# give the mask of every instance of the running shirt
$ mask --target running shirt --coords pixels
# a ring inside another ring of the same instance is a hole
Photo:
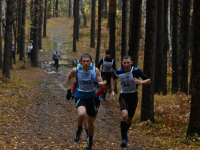
[[[28,52],[30,53],[33,48],[33,46],[28,46]]]
[[[15,50],[15,46],[13,44],[12,49],[13,52]]]
[[[58,53],[54,53],[53,56],[54,59],[58,59],[60,56],[60,54]]]
[[[113,77],[115,79],[119,77],[120,79],[121,93],[132,93],[137,92],[138,84],[135,84],[133,80],[134,80],[134,77],[139,79],[140,76],[143,80],[149,79],[141,70],[135,67],[132,67],[130,71],[128,72],[124,72],[123,68],[117,69],[114,74]]]
[[[78,66],[80,67],[76,67],[76,71],[77,73],[76,78],[76,82],[77,88],[75,92],[75,97],[78,98],[88,99],[94,96],[95,92],[95,86],[91,79],[92,77],[96,77],[96,67],[92,66],[90,66],[90,70],[86,71],[82,70],[82,66]]]
[[[79,60],[74,60],[73,62],[73,66],[77,67],[78,63],[79,65]]]
[[[99,70],[102,63],[102,72],[107,73],[111,73],[113,68],[113,70],[116,70],[115,61],[113,59],[109,58],[104,57],[106,58],[101,59],[97,67]]]

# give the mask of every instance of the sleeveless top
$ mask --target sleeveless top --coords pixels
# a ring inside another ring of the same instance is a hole
[[[74,60],[74,65],[76,68],[79,63],[79,60],[75,61],[77,60]]]
[[[81,98],[88,99],[94,96],[95,92],[95,88],[96,89],[94,84],[92,80],[91,79],[92,77],[96,77],[96,67],[92,66],[90,66],[90,70],[86,71],[82,70],[82,66],[78,66],[80,67],[76,67],[76,74],[77,72],[76,78],[77,90],[76,88],[75,97],[77,98]]]
[[[111,72],[112,70],[113,60],[112,58],[112,62],[105,61],[103,57],[103,65],[102,72]]]
[[[133,68],[132,66],[131,71],[127,72],[117,75],[120,79],[121,94],[122,93],[132,93],[137,92],[136,84],[134,82],[133,73],[132,75]]]
[[[59,57],[59,53],[55,54],[57,53],[54,53],[54,59],[58,59]]]

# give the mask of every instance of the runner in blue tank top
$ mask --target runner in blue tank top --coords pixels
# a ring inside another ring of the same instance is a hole
[[[130,65],[132,64],[131,57],[127,55],[123,57],[122,62],[123,68],[117,69],[112,78],[111,79],[111,99],[114,100],[114,93],[115,95],[114,88],[115,79],[120,77],[120,82],[121,90],[119,98],[120,109],[122,113],[121,130],[121,134],[122,138],[121,147],[126,147],[128,139],[128,130],[131,125],[134,114],[137,106],[138,100],[137,92],[137,88],[139,84],[147,85],[151,83],[150,79],[139,69],[132,66]],[[139,78],[140,77],[144,80],[139,80]]]
[[[96,84],[99,88],[104,88],[104,84],[106,84],[102,79],[99,70],[95,67],[90,65],[92,61],[92,57],[87,53],[86,53],[82,55],[80,60],[82,64],[83,65],[72,69],[70,73],[68,75],[66,81],[67,88],[68,90],[67,95],[67,99],[70,100],[71,96],[71,91],[70,82],[71,78],[75,77],[76,75],[76,80],[77,88],[75,94],[75,98],[76,106],[78,114],[78,129],[74,138],[75,141],[79,141],[81,133],[85,115],[87,113],[88,130],[89,136],[89,144],[86,149],[92,149],[93,142],[94,124],[95,117],[97,109],[95,105],[95,100],[97,99],[94,99],[95,93],[95,88]]]

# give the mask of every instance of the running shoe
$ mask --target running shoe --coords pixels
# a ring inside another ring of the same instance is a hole
[[[122,140],[121,145],[121,147],[126,147],[127,143],[126,140]]]
[[[89,139],[89,135],[88,134],[85,140],[86,141],[90,140]]]
[[[77,130],[76,134],[74,138],[74,139],[76,142],[80,140],[81,131],[83,130]]]
[[[86,149],[92,149],[93,142],[89,142],[88,147],[87,145]]]

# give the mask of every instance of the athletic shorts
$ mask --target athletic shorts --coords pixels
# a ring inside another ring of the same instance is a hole
[[[86,99],[79,98],[75,98],[76,109],[77,108],[81,106],[84,106],[86,108],[86,112],[88,116],[92,117],[96,117],[95,116],[98,110],[97,108],[98,104],[99,103],[94,101],[96,100],[94,98]]]
[[[131,118],[133,118],[135,111],[137,106],[138,100],[137,92],[133,93],[129,93],[125,94],[126,93],[121,93],[119,99],[120,108],[121,112],[123,110],[128,110],[128,116]]]
[[[104,82],[106,80],[107,81],[107,85],[109,85],[111,80],[111,73],[107,72],[101,72],[101,76]]]

